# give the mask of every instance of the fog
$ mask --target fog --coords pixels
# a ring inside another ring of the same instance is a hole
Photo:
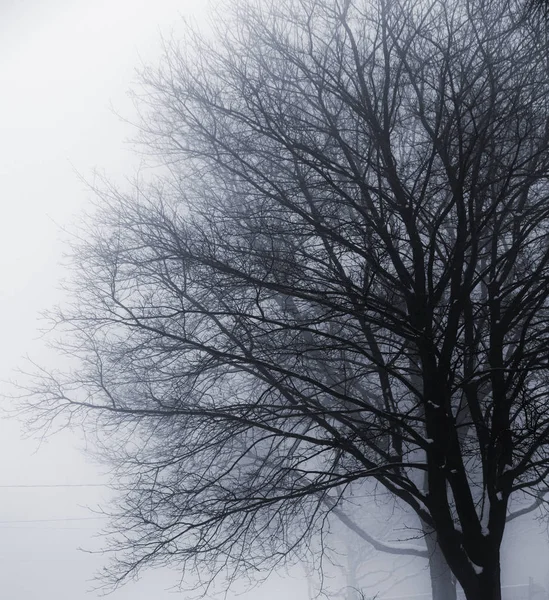
[[[25,354],[41,361],[51,361],[40,337],[41,313],[63,297],[59,289],[62,253],[62,231],[86,205],[90,195],[78,174],[88,178],[96,168],[119,180],[134,172],[140,161],[127,142],[133,131],[117,114],[130,119],[136,115],[127,93],[136,79],[136,66],[160,59],[161,33],[168,36],[179,26],[182,16],[201,19],[203,2],[167,0],[124,0],[89,2],[81,0],[4,0],[0,7],[0,132],[0,192],[2,211],[0,222],[0,371],[2,380],[14,379],[14,369],[25,367]],[[5,419],[0,422],[0,446],[3,459],[0,471],[0,586],[2,598],[79,600],[98,597],[92,579],[104,559],[78,549],[97,550],[103,545],[97,533],[103,520],[89,511],[110,498],[105,487],[23,487],[47,485],[100,484],[108,479],[80,452],[85,443],[66,433],[43,441],[23,438],[19,422]],[[178,582],[177,573],[154,572],[114,593],[113,598],[174,598],[167,590]],[[276,581],[261,596],[278,598],[283,591],[289,599],[301,583]]]
[[[182,16],[200,21],[204,16],[204,3],[199,0],[99,0],[91,3],[80,0],[3,0],[0,7],[0,135],[0,195],[3,211],[0,226],[0,380],[14,379],[16,369],[25,369],[25,356],[50,365],[53,357],[43,345],[41,313],[64,298],[60,286],[62,276],[63,232],[86,206],[91,195],[79,176],[90,177],[96,168],[119,182],[139,169],[140,159],[130,141],[134,132],[130,122],[136,112],[127,91],[136,85],[136,69],[141,63],[155,64],[161,56],[161,35],[177,34]],[[98,551],[104,546],[100,533],[104,519],[96,511],[109,500],[108,474],[84,454],[86,441],[69,432],[42,439],[26,436],[18,420],[0,419],[0,587],[3,598],[80,600],[100,597],[92,579],[106,559]],[[548,587],[547,537],[543,526],[530,518],[513,523],[506,535],[503,578],[504,585],[523,583],[530,577]],[[178,572],[157,569],[112,593],[115,600],[177,597]],[[308,598],[308,583],[300,566],[272,576],[261,588],[233,597],[296,600]],[[400,585],[383,585],[388,594],[423,593],[430,589],[424,560],[403,567]],[[392,563],[383,555],[372,560],[367,570],[379,572]],[[351,556],[364,550],[352,535],[347,550]],[[381,511],[383,523],[391,523],[392,514]]]

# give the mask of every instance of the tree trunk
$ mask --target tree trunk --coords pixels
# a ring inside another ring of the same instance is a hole
[[[429,554],[429,572],[430,576],[432,600],[457,600],[457,596],[455,580],[444,556],[437,542],[435,533],[431,531],[429,532],[425,531],[425,538],[427,547]]]
[[[479,573],[474,577],[469,577],[460,581],[464,591],[466,600],[502,600],[501,585],[501,573],[500,569],[499,552],[497,554]]]
[[[500,567],[499,560],[497,564],[492,566],[492,568],[486,569],[479,575],[479,582],[480,594],[477,599],[496,600],[501,600],[502,596],[501,592]],[[468,597],[467,600],[471,600]]]
[[[359,589],[356,576],[356,566],[354,561],[351,557],[353,555],[348,553],[347,556],[346,583],[346,595],[345,593],[346,600],[359,600]]]

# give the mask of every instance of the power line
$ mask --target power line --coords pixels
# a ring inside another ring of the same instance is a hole
[[[79,517],[65,518],[43,519],[36,519],[14,520],[0,520],[0,525],[5,524],[11,524],[34,523],[59,522],[74,521],[99,520],[107,518],[105,517],[101,517]]]
[[[0,532],[8,532],[12,531],[23,532],[44,532],[48,534],[66,532],[94,532],[96,533],[102,528],[97,524],[85,526],[76,524],[72,525],[67,523],[65,525],[57,523],[47,524],[12,524],[0,525]]]
[[[9,488],[69,488],[76,487],[74,488],[85,487],[106,487],[107,484],[97,483],[80,483],[76,484],[0,484],[0,488],[4,489]]]

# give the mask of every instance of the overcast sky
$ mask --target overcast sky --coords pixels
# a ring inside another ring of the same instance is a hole
[[[157,63],[160,55],[160,32],[167,34],[181,27],[180,14],[201,19],[204,15],[201,1],[193,0],[0,0],[0,351],[0,381],[9,378],[25,354],[48,361],[38,336],[38,314],[61,298],[58,288],[61,251],[59,228],[67,225],[89,200],[89,193],[75,175],[75,170],[87,176],[97,167],[116,179],[132,174],[139,161],[125,141],[132,136],[132,129],[115,115],[111,108],[131,119],[133,107],[126,94],[136,78],[134,69],[140,62]],[[17,422],[0,419],[0,598],[23,600],[79,600],[98,598],[89,581],[104,559],[78,551],[77,547],[100,548],[102,540],[94,538],[102,522],[87,509],[109,499],[106,487],[65,487],[76,484],[102,484],[106,477],[76,449],[77,441],[67,434],[51,439],[37,448],[37,440],[22,440]],[[178,581],[175,573],[156,571],[114,593],[113,600],[162,600],[179,596],[164,590]],[[535,571],[545,573],[545,539],[527,532],[530,552],[513,553],[514,572],[508,582],[522,581]],[[267,587],[238,598],[301,600],[306,597],[306,585],[297,569],[293,579],[274,578]],[[11,487],[60,484],[64,487]]]
[[[38,336],[38,314],[61,298],[58,289],[61,251],[59,227],[69,224],[90,197],[73,169],[87,176],[96,167],[117,178],[132,173],[138,163],[126,141],[132,135],[131,128],[112,113],[111,104],[119,114],[132,118],[132,106],[126,94],[136,78],[134,69],[141,62],[157,63],[160,53],[160,32],[167,34],[181,26],[180,14],[202,18],[202,2],[185,0],[0,0],[0,286],[0,379],[8,379],[25,354],[45,358]],[[0,568],[0,597],[21,600],[80,600],[98,597],[96,592],[89,593],[91,576],[104,559],[78,551],[77,547],[98,548],[102,541],[94,538],[101,523],[88,509],[109,498],[105,487],[4,487],[58,484],[101,483],[106,478],[75,449],[76,441],[67,434],[50,440],[38,447],[36,440],[22,440],[17,422],[2,420],[0,424]],[[175,594],[164,591],[177,580],[174,574],[157,571],[113,594],[113,600],[173,599]],[[305,585],[302,581],[275,579],[265,588],[242,598],[304,598]]]

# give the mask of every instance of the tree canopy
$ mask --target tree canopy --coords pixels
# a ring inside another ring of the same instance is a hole
[[[79,360],[77,369],[39,374],[25,402],[33,419],[81,419],[85,428],[99,430],[123,484],[117,506],[113,578],[119,582],[145,566],[166,563],[195,568],[207,578],[227,570],[230,576],[271,568],[299,552],[356,485],[369,481],[389,492],[432,532],[468,599],[500,600],[499,550],[507,518],[540,505],[547,490],[549,414],[547,399],[549,316],[548,76],[542,23],[524,19],[522,4],[513,0],[344,0],[280,0],[236,3],[211,37],[190,32],[180,45],[169,44],[162,68],[144,73],[142,140],[167,168],[154,182],[125,190],[105,186],[98,190],[98,211],[73,251],[72,303],[55,316],[63,333],[59,347]]]

